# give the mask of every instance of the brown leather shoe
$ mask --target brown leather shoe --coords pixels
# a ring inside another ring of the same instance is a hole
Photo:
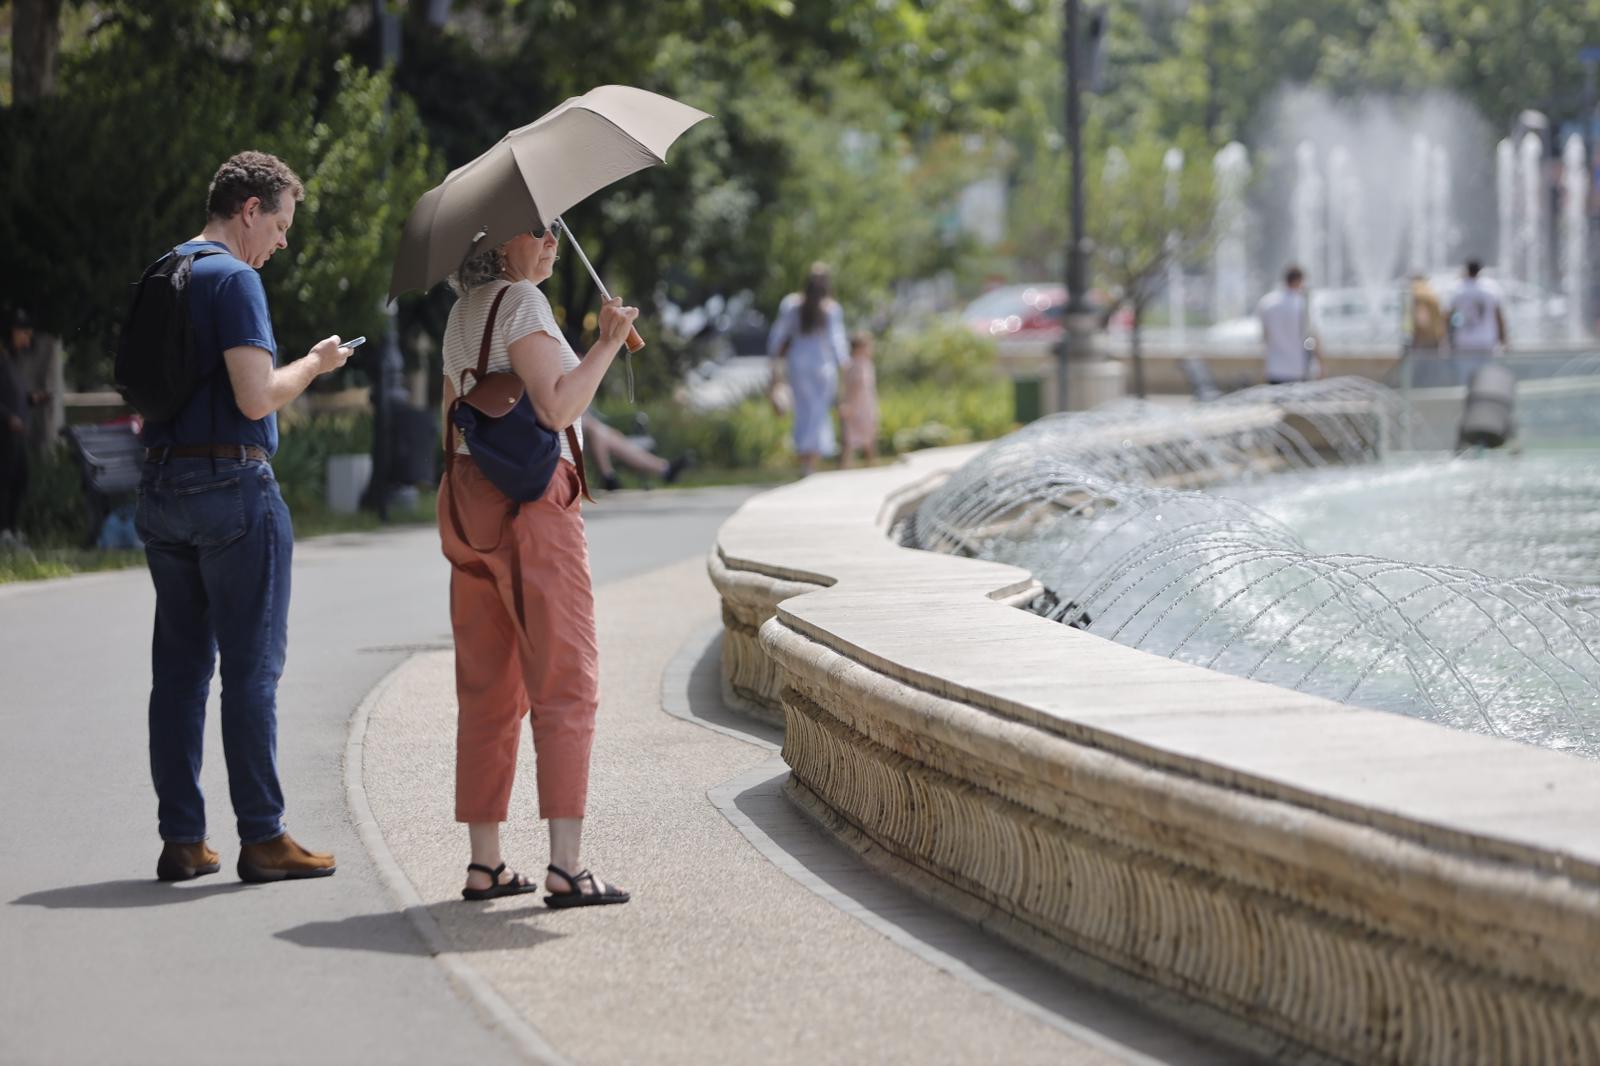
[[[196,843],[181,843],[165,842],[156,869],[158,879],[165,881],[182,881],[218,872],[220,868],[219,855],[203,841]]]
[[[236,871],[240,879],[246,882],[256,883],[329,876],[336,872],[334,855],[327,853],[312,852],[300,845],[286,833],[277,838],[262,843],[242,845]]]

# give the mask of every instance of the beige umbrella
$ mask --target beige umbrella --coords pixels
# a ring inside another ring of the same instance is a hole
[[[538,225],[549,225],[568,209],[600,189],[631,173],[664,162],[669,147],[687,129],[710,115],[664,96],[628,86],[606,85],[569,99],[531,124],[509,132],[491,149],[453,172],[418,200],[408,217],[392,273],[390,300],[412,289],[426,289],[447,277],[475,249],[496,246]],[[608,291],[590,266],[589,270],[602,294]],[[586,267],[589,261],[573,241]]]

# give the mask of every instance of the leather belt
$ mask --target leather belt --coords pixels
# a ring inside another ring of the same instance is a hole
[[[175,458],[214,458],[241,461],[266,461],[270,458],[265,449],[254,445],[240,445],[212,444],[206,445],[155,447],[145,449],[145,461],[159,464]]]

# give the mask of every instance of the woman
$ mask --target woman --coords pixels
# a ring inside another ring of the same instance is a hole
[[[832,412],[837,394],[839,369],[850,361],[842,309],[832,297],[829,269],[820,263],[812,265],[802,293],[791,293],[783,299],[769,335],[768,354],[773,361],[775,382],[786,362],[794,417],[793,439],[803,476],[814,472],[819,456],[834,456],[836,449]]]
[[[522,718],[531,711],[540,816],[548,820],[551,858],[544,884],[552,908],[625,903],[629,894],[580,869],[579,855],[598,691],[598,657],[590,576],[579,502],[582,483],[564,431],[561,463],[540,499],[517,506],[477,469],[464,442],[459,442],[440,489],[440,530],[444,554],[452,565],[451,596],[458,702],[456,818],[468,825],[471,855],[463,897],[476,900],[539,890],[537,884],[507,868],[501,854],[500,825],[507,817]],[[601,306],[599,338],[581,362],[565,339],[539,285],[550,276],[557,256],[558,232],[543,227],[465,260],[452,283],[460,297],[451,311],[444,338],[444,396],[447,413],[468,368],[475,368],[486,329],[489,337],[488,372],[512,370],[521,378],[541,424],[562,432],[579,422],[639,313],[614,298]],[[464,537],[448,517],[453,503]]]

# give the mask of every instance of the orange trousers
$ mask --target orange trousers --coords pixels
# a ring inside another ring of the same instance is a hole
[[[523,716],[530,715],[535,750],[539,815],[545,818],[583,817],[598,698],[598,654],[591,580],[580,506],[580,482],[574,466],[563,459],[542,498],[515,508],[466,456],[459,456],[441,483],[438,510],[443,553],[452,565],[450,600],[455,649],[458,704],[456,779],[456,819],[463,822],[499,822],[507,819]],[[449,516],[448,494],[453,494],[462,537]]]

